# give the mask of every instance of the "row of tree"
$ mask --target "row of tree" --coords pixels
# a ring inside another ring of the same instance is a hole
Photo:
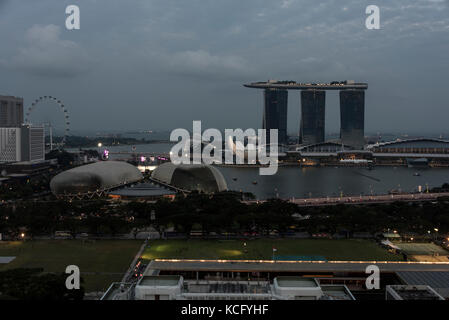
[[[28,202],[0,206],[0,232],[17,238],[25,230],[28,237],[53,234],[57,230],[68,230],[73,236],[83,232],[95,235],[105,234],[110,235],[133,232],[136,234],[140,230],[153,225],[161,234],[169,228],[189,235],[193,229],[200,231],[204,234],[217,233],[232,233],[241,234],[249,232],[264,236],[275,230],[281,233],[296,231],[337,233],[366,232],[374,233],[389,230],[396,230],[407,233],[425,234],[430,230],[438,229],[440,233],[449,233],[449,201],[442,199],[436,202],[414,203],[399,202],[388,204],[364,205],[343,205],[319,207],[303,207],[278,199],[272,199],[265,202],[249,204],[242,203],[239,195],[231,193],[220,193],[213,195],[193,193],[185,197],[177,197],[174,201],[160,200],[155,203],[139,202],[117,203],[104,200],[80,201]]]

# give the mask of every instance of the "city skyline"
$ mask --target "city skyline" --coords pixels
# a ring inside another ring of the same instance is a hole
[[[300,1],[285,1],[277,3],[248,1],[242,4],[220,2],[209,5],[200,1],[187,5],[177,1],[144,3],[136,2],[126,10],[117,1],[97,2],[80,1],[81,30],[69,31],[64,28],[65,8],[71,2],[47,0],[31,7],[27,2],[2,1],[0,8],[0,33],[7,45],[0,48],[0,70],[5,76],[0,79],[1,94],[23,97],[26,108],[38,96],[49,94],[64,100],[71,115],[73,132],[145,129],[161,130],[189,126],[192,120],[202,120],[209,127],[260,127],[263,114],[263,99],[258,92],[241,88],[244,82],[273,79],[291,79],[303,82],[314,82],[352,79],[370,84],[365,103],[365,132],[402,132],[412,134],[445,134],[448,115],[445,77],[449,68],[445,55],[449,48],[446,39],[449,32],[448,1],[417,1],[413,3],[378,1],[381,12],[381,30],[367,30],[364,26],[366,1],[327,2],[311,7]],[[326,95],[326,135],[339,130],[339,95],[331,92]],[[295,92],[289,97],[287,133],[299,132],[300,94]],[[54,106],[47,106],[39,110],[42,121],[53,118]]]
[[[449,0],[326,0],[318,2],[303,0],[128,0],[0,0],[0,261],[0,301],[51,302],[48,314],[62,315],[53,306],[105,300],[151,304],[150,314],[160,310],[165,318],[254,316],[279,319],[290,317],[311,301],[375,301],[378,311],[391,300],[425,301],[449,300],[449,111],[448,104]],[[343,305],[345,318],[352,311]],[[402,312],[410,307],[392,306]],[[101,304],[114,311],[115,305]]]

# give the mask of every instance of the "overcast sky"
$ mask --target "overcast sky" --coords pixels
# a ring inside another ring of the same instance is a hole
[[[203,120],[203,128],[259,128],[262,120],[262,91],[242,87],[242,83],[271,79],[313,82],[351,79],[369,84],[366,94],[366,132],[449,133],[449,61],[449,0],[339,0],[323,1],[301,0],[74,0],[0,0],[0,93],[24,97],[26,107],[35,98],[42,95],[52,95],[64,101],[70,112],[72,131],[191,128],[193,120]],[[326,99],[326,132],[330,133],[339,131],[339,105],[337,92],[328,92]],[[290,91],[289,96],[289,133],[297,133],[299,125],[299,91]],[[81,29],[69,31],[65,27],[65,7],[70,4],[79,5],[81,13]],[[381,30],[365,29],[365,7],[371,4],[380,6]],[[43,105],[32,117],[62,123],[63,116],[52,105]]]

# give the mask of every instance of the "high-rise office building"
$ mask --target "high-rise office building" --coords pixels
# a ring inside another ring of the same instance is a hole
[[[321,90],[303,90],[301,93],[301,110],[300,133],[301,144],[312,144],[324,142],[325,138],[325,91]]]
[[[20,127],[23,123],[24,120],[23,115],[23,99],[11,96],[4,96],[0,95],[0,127]]]
[[[263,125],[263,129],[267,129],[267,143],[269,143],[270,134],[269,129],[278,129],[278,144],[287,144],[288,140],[287,135],[287,116],[288,98],[288,94],[287,90],[277,89],[264,89],[264,104]]]
[[[340,109],[341,123],[340,136],[342,144],[350,146],[358,149],[362,149],[364,145],[364,107],[365,94],[364,90],[342,90],[340,93]]]
[[[45,145],[44,128],[35,126],[24,125],[19,127],[10,127],[0,128],[0,161],[3,162],[37,161],[41,161],[45,160]]]

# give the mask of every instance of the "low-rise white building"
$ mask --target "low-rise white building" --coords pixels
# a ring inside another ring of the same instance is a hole
[[[146,300],[356,300],[345,285],[325,285],[321,286],[315,278],[287,276],[281,276],[274,278],[273,283],[266,281],[211,280],[185,280],[182,276],[172,275],[145,275],[134,285],[129,285],[125,288],[124,284],[115,283],[111,285],[107,292],[103,295],[102,300],[121,300],[125,299]]]
[[[273,290],[277,297],[281,297],[285,299],[302,300],[318,300],[323,296],[323,292],[320,286],[317,281],[313,278],[300,277],[290,276],[282,276],[274,278],[273,283]]]
[[[174,300],[181,294],[183,283],[183,276],[171,276],[144,276],[140,279],[135,287],[135,300]]]

